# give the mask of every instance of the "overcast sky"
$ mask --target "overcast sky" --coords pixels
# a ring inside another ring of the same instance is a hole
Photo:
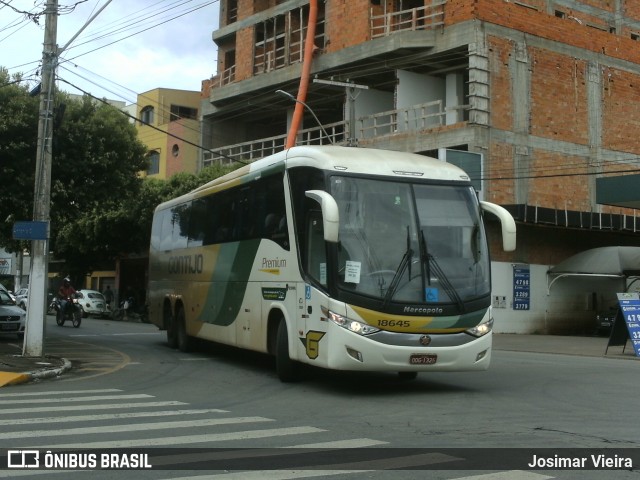
[[[72,93],[83,93],[69,84],[77,86],[95,96],[124,101],[128,104],[135,103],[136,95],[155,88],[169,88],[200,91],[202,80],[209,78],[216,73],[216,48],[211,39],[212,32],[218,28],[219,0],[112,0],[61,55],[57,72],[59,89]],[[0,66],[8,68],[10,73],[22,72],[33,87],[38,84],[44,34],[45,16],[40,16],[38,25],[22,12],[36,14],[44,12],[45,0],[0,0]],[[57,23],[57,44],[61,49],[109,0],[58,0],[60,14]]]

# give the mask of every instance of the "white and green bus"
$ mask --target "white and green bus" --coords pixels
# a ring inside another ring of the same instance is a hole
[[[482,215],[486,210],[500,218],[504,250],[515,249],[515,220],[502,206],[479,201],[467,174],[456,166],[421,155],[372,149],[331,146],[317,147],[294,147],[245,166],[180,197],[159,205],[154,214],[150,248],[148,297],[150,321],[166,332],[169,345],[188,352],[195,337],[274,355],[277,373],[283,382],[297,379],[299,363],[330,369],[357,371],[393,371],[411,379],[419,372],[486,370],[490,364],[492,340],[490,261]]]

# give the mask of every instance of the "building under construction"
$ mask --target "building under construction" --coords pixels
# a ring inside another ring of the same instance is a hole
[[[550,286],[548,268],[579,252],[601,246],[640,245],[638,156],[640,152],[640,1],[624,0],[220,0],[220,27],[211,35],[218,48],[217,75],[202,84],[202,166],[231,159],[250,161],[284,149],[296,101],[281,92],[298,95],[307,35],[313,33],[313,49],[303,125],[297,135],[297,144],[337,144],[416,152],[459,164],[470,174],[481,198],[509,208],[518,223],[518,248],[509,254],[493,247],[494,314],[498,331],[531,332],[588,331],[592,317],[627,285],[604,277],[571,278]],[[525,303],[519,302],[515,277],[525,274],[529,286]],[[490,236],[497,242],[500,234],[489,225]]]

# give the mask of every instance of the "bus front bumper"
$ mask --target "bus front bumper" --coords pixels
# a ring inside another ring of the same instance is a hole
[[[478,338],[463,333],[448,335],[444,334],[432,335],[437,340],[431,345],[423,346],[417,341],[412,345],[396,345],[382,343],[348,331],[333,324],[328,333],[332,338],[327,358],[327,367],[336,370],[416,372],[461,371],[477,371],[485,370],[490,366],[492,343],[492,332]],[[464,342],[457,341],[447,342],[453,336],[459,338],[464,335]],[[453,343],[453,345],[443,346],[447,343]]]

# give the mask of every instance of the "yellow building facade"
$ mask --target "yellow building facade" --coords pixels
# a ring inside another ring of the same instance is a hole
[[[195,173],[197,169],[199,152],[200,124],[199,120],[200,92],[174,89],[159,88],[137,95],[136,124],[139,140],[147,146],[150,165],[146,175],[161,179],[166,179],[179,172]]]

